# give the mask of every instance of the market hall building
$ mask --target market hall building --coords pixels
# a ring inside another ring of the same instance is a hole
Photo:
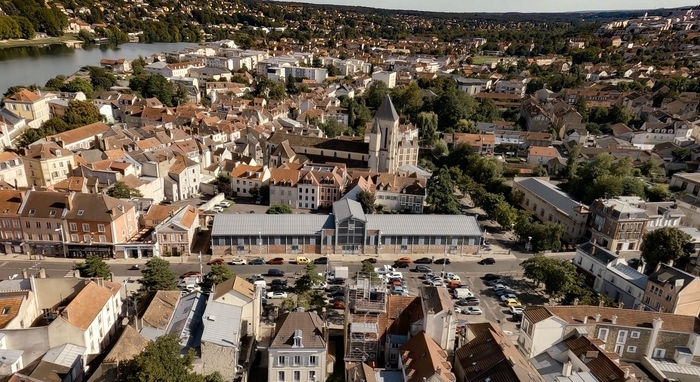
[[[266,214],[220,214],[215,217],[211,235],[213,256],[279,254],[362,254],[369,255],[388,254],[463,254],[476,253],[482,236],[477,220],[473,216],[457,215],[364,214],[360,204],[353,200],[343,199],[334,203],[331,215],[301,214],[270,215]]]

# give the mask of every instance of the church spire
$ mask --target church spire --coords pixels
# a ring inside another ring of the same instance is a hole
[[[386,121],[390,121],[394,122],[399,120],[399,117],[396,111],[389,95],[387,94],[384,99],[381,105],[378,109],[374,119],[378,119]]]

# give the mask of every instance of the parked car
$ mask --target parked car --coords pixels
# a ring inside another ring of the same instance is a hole
[[[471,306],[476,306],[480,305],[480,300],[477,298],[467,298],[464,305]]]
[[[508,294],[514,294],[514,291],[509,288],[504,288],[506,289],[500,289],[496,291],[496,293],[498,296],[502,296]]]
[[[267,261],[267,264],[274,265],[280,265],[284,264],[284,259],[280,257],[276,258],[274,258]]]
[[[523,312],[523,308],[521,307],[511,306],[509,309],[510,313],[514,315],[518,314],[522,314]]]
[[[337,291],[343,289],[343,287],[338,285],[333,285],[331,286],[326,288],[327,292],[329,292],[330,295],[332,295]]]
[[[214,206],[212,210],[217,213],[223,212],[223,207],[219,206]]]
[[[423,265],[417,265],[414,269],[415,272],[424,273],[432,273],[432,269],[427,266]]]
[[[345,308],[344,301],[342,300],[335,300],[333,303],[333,308],[336,309],[343,309]]]
[[[367,258],[362,261],[363,263],[365,262],[373,264],[377,262],[377,259],[375,258]]]
[[[180,276],[180,279],[182,279],[190,277],[201,277],[201,273],[196,271],[190,271],[185,273]]]
[[[247,279],[249,280],[253,280],[250,282],[253,282],[263,280],[264,282],[264,276],[261,274],[253,274],[252,276]]]
[[[500,300],[503,302],[505,302],[510,299],[517,299],[517,297],[515,294],[509,293],[505,293],[507,294],[503,294],[500,296]]]
[[[129,269],[130,270],[140,270],[140,267],[137,263],[136,265],[132,265]]]
[[[395,295],[408,295],[408,293],[406,289],[402,286],[393,286],[391,290],[391,293]]]
[[[286,285],[271,285],[270,287],[270,291],[274,292],[281,291],[286,291],[287,287]]]
[[[462,299],[457,300],[456,304],[458,305],[465,306],[472,305],[474,304],[469,302],[474,301],[473,299],[468,298],[464,298]],[[477,303],[476,305],[478,305]],[[478,302],[478,299],[477,300]]]
[[[482,250],[487,251],[491,251],[492,248],[491,247],[489,244],[482,244],[480,248]]]
[[[410,266],[410,262],[401,262],[397,261],[394,265],[395,268],[409,268]]]
[[[285,273],[283,271],[276,269],[269,269],[267,273],[268,276],[280,277],[284,276]]]
[[[320,257],[313,260],[313,264],[328,264],[329,260],[327,257]]]
[[[483,265],[490,265],[495,264],[496,260],[493,258],[488,257],[490,258],[485,258],[478,262],[478,264]]]
[[[396,262],[402,262],[411,263],[411,258],[409,257],[402,257],[398,259],[397,258]]]
[[[435,280],[431,280],[429,285],[435,287],[445,287],[445,285],[443,281],[439,279],[433,279]]]
[[[505,302],[505,306],[510,307],[522,307],[522,305],[518,300],[514,299],[510,299]]]
[[[436,259],[434,262],[434,264],[450,264],[450,260],[447,258],[439,258],[441,259]]]
[[[458,306],[454,306],[454,309],[455,313],[460,314],[463,312],[462,308]]]
[[[506,286],[502,284],[496,284],[493,286],[493,290],[496,291],[504,289],[506,289]]]
[[[432,259],[427,257],[423,257],[423,258],[416,259],[413,263],[418,264],[430,264],[432,263]]]
[[[284,299],[288,296],[286,292],[282,291],[273,291],[267,293],[267,299]]]
[[[245,265],[247,264],[246,260],[245,260],[241,258],[235,258],[228,263],[231,265]]]
[[[250,265],[263,265],[265,264],[265,260],[262,258],[258,258],[251,260],[247,263]]]
[[[493,280],[487,281],[486,284],[490,286],[494,286],[498,284],[505,284],[505,281],[501,279],[495,279]]]
[[[481,278],[484,280],[488,281],[500,279],[501,277],[500,275],[491,273],[487,273]]]
[[[335,298],[340,297],[344,297],[346,293],[346,292],[345,288],[341,288],[333,292],[332,296]]]
[[[287,280],[285,279],[273,279],[270,284],[273,285],[282,285],[286,286],[287,284]]]
[[[222,258],[218,258],[216,259],[211,259],[208,263],[207,261],[207,265],[221,265],[225,264],[225,260]]]
[[[326,289],[328,285],[326,282],[319,282],[321,283],[316,283],[312,284],[312,289],[321,290]]]
[[[334,285],[344,285],[345,283],[345,279],[339,278],[336,278],[329,280],[328,283]]]
[[[483,314],[483,312],[481,308],[477,306],[470,306],[466,308],[465,308],[463,312],[464,313],[470,315],[479,315]]]
[[[218,206],[225,208],[227,208],[231,206],[231,203],[228,201],[223,201],[219,203],[218,202]]]

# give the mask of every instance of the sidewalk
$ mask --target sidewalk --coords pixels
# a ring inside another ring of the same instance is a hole
[[[443,256],[428,254],[381,254],[377,255],[363,254],[332,254],[328,255],[308,254],[262,254],[251,254],[236,256],[223,256],[224,260],[227,262],[235,258],[242,258],[246,260],[251,260],[261,257],[267,261],[273,258],[280,257],[284,258],[286,262],[295,261],[297,256],[302,257],[306,257],[312,260],[321,257],[328,257],[331,262],[359,262],[368,258],[375,258],[377,262],[386,263],[395,262],[399,257],[407,256],[414,260],[423,257],[429,257],[437,260]],[[448,256],[450,262],[477,262],[486,257],[492,257],[499,261],[517,260],[517,257],[509,251],[482,251],[479,255],[473,254],[453,254]],[[76,258],[46,257],[40,259],[36,256],[17,254],[8,254],[4,256],[0,256],[0,261],[18,261],[27,262],[38,261],[60,263],[71,263],[84,261],[84,259]],[[151,258],[129,258],[127,259],[110,259],[104,260],[109,264],[122,264],[127,265],[140,264],[144,264]],[[173,257],[163,257],[161,258],[172,263],[199,263],[198,254],[194,253],[189,256]],[[202,260],[205,264],[212,257],[203,253]]]

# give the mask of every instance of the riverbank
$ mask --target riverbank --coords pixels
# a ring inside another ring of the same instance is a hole
[[[71,44],[78,43],[82,44],[82,41],[77,39],[77,35],[71,34],[66,34],[59,37],[55,37],[39,38],[30,40],[22,39],[0,40],[0,49],[4,48],[25,47],[42,45],[61,44]]]

